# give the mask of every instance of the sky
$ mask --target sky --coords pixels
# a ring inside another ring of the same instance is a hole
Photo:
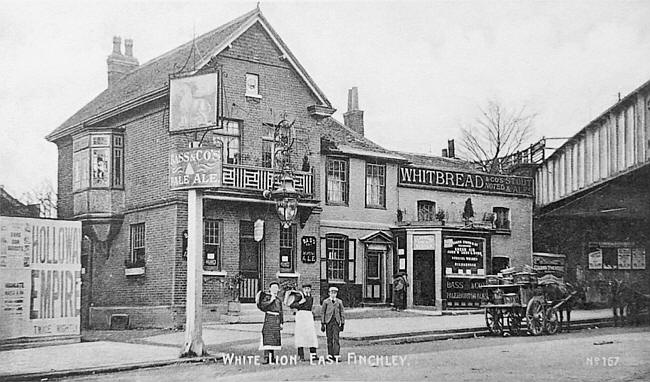
[[[650,79],[650,1],[424,1],[262,1],[260,7],[269,21],[338,111],[334,116],[341,121],[347,105],[347,89],[357,85],[368,138],[389,149],[439,155],[449,139],[460,139],[460,127],[477,117],[478,109],[492,99],[511,109],[524,106],[537,115],[532,143],[544,137],[571,137],[618,100]],[[113,35],[134,39],[134,55],[142,64],[254,8],[257,2],[195,1],[0,1],[0,184],[17,197],[48,182],[56,186],[57,166],[57,146],[45,140],[45,136],[107,87],[106,58],[111,51]]]

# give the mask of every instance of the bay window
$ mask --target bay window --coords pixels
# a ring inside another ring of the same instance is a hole
[[[106,133],[94,133],[81,136],[75,137],[73,141],[73,191],[79,191],[90,188],[123,188],[123,171],[124,167],[123,152],[123,135],[116,133],[108,132]]]

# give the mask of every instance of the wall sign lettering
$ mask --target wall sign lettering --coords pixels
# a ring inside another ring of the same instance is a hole
[[[301,239],[301,259],[303,263],[316,263],[316,237],[310,236],[303,236]]]

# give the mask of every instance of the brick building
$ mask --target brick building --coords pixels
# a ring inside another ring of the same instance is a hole
[[[334,108],[258,9],[254,10],[142,65],[133,56],[133,41],[125,39],[123,52],[120,38],[113,39],[113,51],[108,58],[108,88],[46,137],[58,146],[59,217],[83,221],[82,265],[84,269],[82,292],[82,323],[95,327],[107,327],[113,314],[128,314],[132,326],[174,327],[184,322],[187,265],[184,244],[188,213],[186,192],[169,190],[169,150],[189,145],[184,134],[170,134],[170,76],[198,57],[193,75],[220,71],[224,128],[206,132],[203,143],[223,147],[222,186],[204,192],[204,245],[203,306],[206,319],[217,319],[227,311],[231,299],[250,304],[257,290],[267,287],[270,281],[313,284],[317,300],[328,285],[338,283],[346,305],[389,302],[391,277],[395,270],[411,270],[414,261],[410,241],[417,230],[428,229],[434,237],[423,240],[436,246],[428,255],[441,254],[441,241],[456,230],[486,240],[479,251],[481,275],[490,270],[489,253],[511,257],[514,265],[530,254],[530,194],[476,190],[465,185],[407,184],[398,179],[404,168],[451,169],[476,172],[458,159],[411,156],[386,150],[363,136],[363,112],[359,110],[356,92],[352,90],[344,125],[331,118]],[[282,228],[273,203],[262,195],[273,184],[275,139],[272,133],[282,114],[295,122],[293,159],[296,187],[302,195],[295,225]],[[501,205],[500,222],[513,222],[512,228],[494,229],[492,222],[484,227],[457,220],[455,210],[468,196],[482,212]],[[441,293],[422,303],[419,291],[409,296],[409,303],[442,307]],[[449,209],[448,226],[432,222],[436,206]],[[264,220],[264,240],[254,241],[254,222]],[[439,262],[429,261],[425,274],[440,275]],[[302,255],[310,246],[316,258]],[[427,219],[415,214],[427,209]],[[418,282],[433,285],[433,279]]]

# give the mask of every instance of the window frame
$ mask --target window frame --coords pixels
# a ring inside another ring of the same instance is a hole
[[[496,206],[492,210],[495,215],[494,224],[495,229],[498,231],[510,232],[512,228],[511,209],[506,207]],[[499,226],[499,211],[505,212],[506,217],[505,222],[505,226]]]
[[[325,236],[326,244],[326,275],[328,282],[341,283],[345,283],[348,279],[348,266],[349,250],[348,237],[340,234],[331,234]],[[338,254],[338,258],[331,258],[330,251],[336,250]],[[335,240],[340,245],[334,248],[331,245]],[[338,264],[335,270],[333,264]],[[336,275],[342,277],[333,277],[336,271]]]
[[[242,145],[242,138],[241,140],[243,125],[244,125],[242,120],[232,119],[226,119],[224,118],[219,120],[219,125],[224,126],[223,128],[211,130],[211,134],[210,138],[213,144],[222,148],[222,160],[223,164],[237,165],[241,165],[242,159],[241,151]],[[235,139],[236,137],[237,145],[236,153],[234,155],[234,161],[231,162],[229,154],[230,142]],[[230,124],[237,124],[237,132],[235,133],[228,131],[232,128]]]
[[[248,97],[261,98],[260,89],[260,78],[259,74],[247,72],[245,75],[245,96]],[[256,80],[255,83],[255,92],[251,92],[250,93],[248,83],[249,85],[249,78],[253,78]]]
[[[219,271],[222,270],[223,264],[222,254],[223,238],[223,220],[208,218],[203,218],[203,242],[202,265],[205,270],[215,270]],[[207,264],[208,259],[207,258],[208,250],[215,248],[215,257],[216,264]],[[212,227],[208,227],[208,224],[217,224],[216,229]],[[216,237],[217,241],[211,241],[211,239]],[[216,236],[211,233],[216,232]]]
[[[436,221],[437,205],[435,201],[427,200],[418,200],[416,203],[416,211],[417,215],[416,218],[418,222],[432,222]],[[430,215],[430,219],[422,219],[423,214],[421,212],[422,208],[426,206],[434,208],[430,212],[429,210]]]
[[[285,228],[281,224],[279,234],[279,265],[280,273],[294,273],[296,266],[297,230],[296,224],[292,224],[289,228]],[[289,266],[283,266],[282,255],[283,257],[283,250],[289,249]],[[288,239],[290,246],[286,245],[287,243],[287,238],[282,236],[288,232],[290,236]]]
[[[140,263],[143,267],[146,262],[146,226],[145,222],[139,222],[141,223],[130,224],[130,245],[129,258],[127,268],[139,267]]]
[[[124,155],[125,139],[123,132],[119,131],[92,131],[73,137],[72,191],[73,193],[82,192],[91,189],[124,189],[124,179],[125,157]],[[94,167],[93,159],[101,153],[105,156],[106,175],[104,184],[94,184],[96,181],[93,172],[98,170]]]
[[[327,156],[325,163],[326,166],[325,171],[325,196],[327,205],[342,206],[349,206],[349,191],[350,187],[349,168],[349,159],[344,157],[339,157]],[[331,200],[330,195],[330,191],[331,193],[329,182],[330,176],[330,164],[335,162],[345,165],[345,169],[338,171],[339,174],[343,174],[345,177],[345,179],[339,183],[345,188],[341,191],[341,200]]]
[[[365,208],[386,209],[386,164],[378,162],[366,162],[365,167]],[[369,181],[370,177],[375,177],[376,173],[369,174],[370,169],[374,169],[372,168],[381,169],[382,176],[376,178],[380,179],[380,184],[376,186],[369,185]],[[369,201],[369,196],[372,200],[372,193],[375,186],[380,194],[376,195],[379,200],[379,204],[374,204]]]

